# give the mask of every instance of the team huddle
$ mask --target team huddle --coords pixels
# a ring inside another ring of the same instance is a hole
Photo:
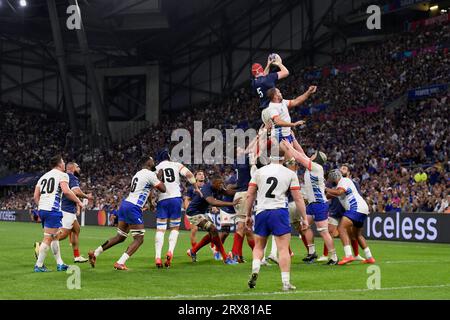
[[[236,148],[235,174],[226,180],[220,175],[206,177],[203,171],[193,173],[182,164],[172,160],[169,151],[165,150],[156,156],[157,163],[151,156],[144,156],[138,165],[140,170],[132,177],[129,195],[119,204],[117,234],[89,253],[87,259],[79,255],[78,244],[79,226],[76,215],[77,210],[86,204],[79,199],[91,199],[93,195],[82,193],[78,179],[80,168],[74,161],[66,165],[60,155],[51,160],[51,170],[42,176],[35,187],[34,196],[44,230],[44,237],[41,243],[36,243],[36,257],[35,272],[47,272],[44,261],[50,247],[55,258],[58,271],[65,271],[68,267],[61,258],[59,242],[69,236],[74,252],[74,262],[89,262],[94,268],[103,252],[124,241],[131,234],[133,241],[114,264],[115,270],[128,270],[126,262],[143,244],[145,232],[143,217],[143,209],[147,202],[156,210],[155,266],[169,268],[172,264],[182,218],[182,209],[185,208],[185,224],[191,227],[191,248],[186,251],[192,262],[197,262],[197,254],[204,246],[211,245],[216,259],[222,260],[227,266],[245,262],[242,251],[245,238],[252,251],[252,269],[248,287],[255,288],[261,267],[269,261],[279,264],[283,291],[297,289],[290,281],[290,269],[292,253],[290,246],[292,228],[297,231],[308,252],[303,261],[307,263],[322,261],[329,265],[343,265],[359,259],[363,263],[376,263],[362,234],[363,226],[369,212],[367,203],[361,195],[358,184],[351,179],[349,164],[325,173],[324,166],[328,158],[323,152],[317,151],[311,156],[306,155],[294,133],[293,128],[305,125],[305,121],[292,122],[290,110],[303,104],[318,89],[313,85],[302,95],[292,100],[286,100],[276,85],[277,81],[290,76],[279,55],[271,54],[265,69],[259,64],[252,65],[252,88],[260,99],[262,124],[257,138],[250,142],[245,149]],[[313,223],[324,242],[323,254],[319,258],[314,243]],[[345,256],[338,260],[333,238],[338,236],[342,240]],[[235,226],[232,250],[227,254],[223,244]],[[162,252],[167,227],[169,231],[168,248],[163,261]],[[220,215],[220,229],[210,217],[210,210]],[[181,183],[184,177],[190,185],[183,199]],[[272,235],[272,248],[266,260],[266,246]],[[197,242],[196,235],[197,230],[207,231],[206,235]],[[301,185],[298,174],[299,169],[305,170]],[[365,259],[359,255],[359,246],[364,250]],[[279,72],[269,72],[273,66],[279,68]]]

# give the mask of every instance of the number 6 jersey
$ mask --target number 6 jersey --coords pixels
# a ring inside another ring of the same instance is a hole
[[[68,174],[64,172],[57,169],[52,169],[46,173],[38,180],[37,185],[40,189],[40,198],[38,206],[38,210],[51,211],[61,211],[61,206],[62,190],[60,186],[60,182],[63,181],[69,183],[69,178]]]
[[[149,195],[151,188],[161,183],[161,182],[157,177],[155,173],[147,169],[142,169],[135,174],[132,179],[130,192],[128,196],[125,201],[132,203],[142,208],[145,204]]]
[[[255,172],[248,186],[257,186],[256,211],[256,215],[262,211],[283,208],[288,208],[288,203],[287,192],[290,190],[300,190],[299,180],[295,172],[287,168],[280,164],[269,164],[255,171]]]

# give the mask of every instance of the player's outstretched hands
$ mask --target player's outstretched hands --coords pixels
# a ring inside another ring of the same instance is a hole
[[[301,126],[305,124],[306,122],[303,120],[299,120],[301,121],[298,121],[294,123],[295,127]]]
[[[240,197],[235,199],[234,198],[233,204],[234,206],[240,203],[242,199],[242,197]]]
[[[77,204],[80,208],[81,209],[85,208],[84,207],[84,203],[78,198],[76,199],[78,199]]]
[[[310,86],[308,89],[307,93],[310,95],[315,93],[317,90],[317,86]]]

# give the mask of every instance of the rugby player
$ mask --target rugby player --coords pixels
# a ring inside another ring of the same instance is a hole
[[[303,218],[304,227],[307,227],[306,211],[303,199],[301,195],[299,181],[296,173],[282,165],[284,161],[284,153],[280,149],[279,156],[273,156],[278,153],[272,152],[271,163],[257,170],[251,179],[247,194],[246,217],[246,224],[249,229],[253,227],[252,209],[256,198],[257,202],[256,206],[255,229],[255,247],[253,251],[252,273],[248,284],[249,288],[254,288],[258,277],[263,256],[268,236],[274,234],[279,254],[279,264],[281,272],[282,288],[285,291],[297,289],[290,282],[290,270],[291,258],[289,252],[289,244],[291,236],[291,228],[289,222],[289,214],[287,206],[287,192],[291,191],[293,197],[297,207]]]
[[[89,260],[80,255],[79,250],[79,243],[80,225],[77,219],[77,212],[79,212],[76,203],[63,195],[61,207],[63,215],[61,233],[58,240],[63,240],[69,236],[70,236],[75,263],[83,263]],[[79,178],[81,169],[77,163],[73,162],[69,162],[66,166],[66,172],[69,177],[69,187],[78,198],[83,199],[94,200],[92,194],[86,194],[80,189]]]
[[[196,236],[198,229],[198,227],[189,223],[189,220],[187,215],[185,215],[185,219],[184,224],[185,222],[186,229],[190,229],[190,237],[191,247],[194,247],[196,243]],[[184,197],[184,202],[183,206],[186,211],[195,194],[193,186],[189,186],[187,190],[186,194]],[[197,182],[197,187],[202,188],[205,183],[205,176],[204,172],[200,170],[195,173],[195,178]]]
[[[333,240],[328,230],[328,207],[329,207],[325,193],[325,182],[323,166],[327,160],[326,155],[322,152],[318,151],[310,158],[303,153],[297,152],[287,141],[282,141],[280,145],[288,150],[294,156],[295,160],[305,168],[304,181],[305,185],[304,188],[308,203],[307,210],[308,224],[315,223],[318,231],[323,239],[328,249],[330,256],[327,264],[335,266],[338,262]],[[314,239],[314,234],[310,228],[305,234],[308,245],[308,256],[303,261],[311,263],[318,258],[315,250]]]
[[[142,209],[146,203],[152,187],[156,188],[160,192],[166,192],[166,188],[163,182],[158,179],[155,173],[156,169],[154,161],[152,157],[144,156],[140,163],[142,169],[135,174],[132,179],[130,192],[127,198],[123,200],[120,206],[117,233],[115,237],[109,239],[94,251],[89,251],[88,255],[91,266],[95,267],[97,257],[106,250],[122,242],[127,238],[129,232],[133,237],[133,241],[127,249],[122,255],[119,260],[114,263],[115,270],[128,270],[125,264],[129,257],[133,255],[143,243],[145,231],[142,213]]]
[[[234,260],[240,263],[244,263],[245,261],[242,251],[244,238],[246,236],[247,243],[253,251],[255,243],[252,229],[246,228],[245,223],[246,214],[245,210],[246,206],[247,193],[248,185],[251,179],[251,174],[252,166],[250,162],[250,157],[248,154],[244,154],[243,150],[237,148],[237,158],[243,155],[243,163],[236,162],[234,166],[236,173],[237,179],[235,187],[236,193],[234,196],[235,199],[240,198],[243,200],[234,207],[236,214],[236,220],[235,218],[236,229],[234,235],[233,247],[231,253]]]
[[[202,247],[212,242],[220,253],[225,264],[236,264],[236,262],[227,255],[223,247],[222,241],[220,239],[218,230],[206,213],[209,206],[222,207],[237,205],[241,200],[239,197],[232,202],[227,202],[218,200],[222,195],[227,193],[228,191],[224,189],[224,182],[221,176],[215,176],[201,188],[201,194],[197,193],[195,194],[186,211],[190,224],[194,225],[203,230],[208,231],[208,234],[200,240],[197,244],[187,251],[188,256],[190,256],[193,262],[197,261],[196,254]]]
[[[161,174],[162,180],[166,187],[166,192],[158,194],[158,200],[156,208],[157,228],[155,236],[155,263],[157,268],[162,268],[161,252],[164,244],[164,236],[168,223],[170,228],[169,243],[169,247],[166,255],[166,259],[164,264],[166,268],[170,267],[172,262],[174,250],[177,242],[181,220],[181,211],[183,202],[181,194],[180,176],[184,176],[197,192],[200,192],[195,178],[190,170],[180,163],[176,162],[170,160],[170,156],[167,150],[163,150],[158,156],[159,163],[156,167],[157,172]]]
[[[289,77],[289,70],[283,65],[282,61],[272,61],[269,56],[266,67],[264,70],[261,64],[255,63],[252,66],[252,74],[254,78],[252,80],[252,87],[254,94],[256,94],[260,100],[260,109],[263,110],[269,106],[270,100],[267,95],[267,91],[272,88],[276,86],[277,81]],[[272,65],[276,66],[281,70],[277,72],[270,72],[270,68]]]
[[[329,173],[329,179],[337,185],[336,189],[325,188],[327,196],[332,197],[337,197],[346,211],[344,212],[338,227],[340,237],[344,247],[345,258],[338,263],[341,265],[349,263],[355,260],[353,256],[350,241],[352,233],[357,240],[359,244],[364,251],[366,258],[362,263],[371,264],[375,263],[375,259],[374,259],[362,233],[364,223],[369,213],[368,205],[357,190],[355,185],[350,178],[343,177],[341,171],[337,169]]]
[[[83,207],[82,203],[72,191],[69,187],[69,177],[65,170],[65,163],[61,156],[57,155],[51,159],[50,164],[52,169],[43,175],[38,181],[35,187],[34,194],[34,202],[38,205],[39,215],[44,231],[44,236],[39,248],[39,254],[34,268],[34,272],[45,272],[50,271],[43,265],[48,251],[50,247],[57,263],[57,271],[65,271],[69,268],[62,260],[60,251],[59,238],[60,229],[62,225],[61,198],[63,194],[77,205]]]
[[[329,213],[328,226],[329,232],[332,237],[339,237],[338,227],[339,223],[345,210],[341,204],[338,198],[334,197],[329,202]],[[365,259],[359,254],[359,247],[358,240],[352,236],[351,239],[351,243],[355,259],[355,260],[362,261]],[[350,169],[349,164],[343,164],[340,168],[343,177],[351,178]],[[328,261],[328,249],[324,243],[323,255],[316,260],[320,262],[323,261]],[[360,187],[356,181],[352,179],[353,182],[359,193],[361,194]]]

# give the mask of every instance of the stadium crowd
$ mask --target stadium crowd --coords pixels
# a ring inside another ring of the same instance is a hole
[[[281,82],[280,89],[286,99],[302,94],[311,84],[318,85],[318,91],[305,107],[324,105],[326,110],[305,116],[307,123],[295,133],[308,154],[312,154],[317,146],[329,156],[328,169],[344,163],[351,164],[353,178],[358,180],[372,211],[384,212],[403,211],[448,212],[450,177],[449,155],[450,151],[450,128],[449,123],[450,95],[448,91],[417,101],[404,101],[396,108],[391,108],[389,104],[405,95],[409,89],[431,85],[450,83],[450,30],[449,25],[438,25],[390,36],[381,44],[355,45],[344,53],[335,56],[329,65],[319,67],[293,68],[288,79]],[[257,100],[246,86],[236,89],[227,99],[173,114],[164,114],[158,125],[150,127],[125,144],[118,144],[103,150],[85,145],[75,150],[66,138],[68,129],[65,123],[47,119],[41,115],[22,111],[12,106],[1,106],[7,111],[0,114],[0,120],[5,124],[0,128],[2,151],[0,162],[16,172],[28,172],[43,171],[48,157],[58,151],[64,150],[66,160],[74,159],[81,165],[83,188],[94,193],[96,199],[89,207],[96,209],[117,206],[123,195],[127,193],[136,162],[142,154],[154,154],[169,145],[172,131],[182,127],[193,132],[193,122],[202,120],[202,128],[257,128],[260,124],[260,113]],[[28,190],[10,191],[0,201],[1,209],[19,209],[32,207],[32,192]],[[226,175],[233,174],[230,167],[215,165],[191,166],[191,169],[204,169],[207,173],[220,172]],[[293,120],[301,117],[301,108],[293,113]],[[415,50],[413,56],[403,56],[402,52]]]

